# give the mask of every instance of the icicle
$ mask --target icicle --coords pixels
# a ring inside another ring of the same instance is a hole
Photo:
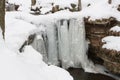
[[[59,48],[59,52],[60,58],[62,65],[63,68],[74,67],[85,67],[88,62],[86,53],[85,40],[85,29],[83,20],[79,19],[80,20],[76,19],[71,19],[69,20],[62,20],[58,21],[57,25],[58,27],[58,38]]]
[[[71,48],[70,46],[70,50],[72,57],[73,58],[71,58],[74,63],[74,67],[81,67],[79,66],[83,65],[82,62],[85,63],[86,63],[85,57],[86,53],[85,48],[85,35],[84,24],[82,20],[71,19],[70,22],[70,26],[69,35],[70,41],[71,43],[70,44]]]
[[[47,30],[48,44],[48,60],[49,64],[59,65],[58,59],[58,55],[57,44],[57,40],[56,31],[56,27],[54,23],[49,24],[47,25],[47,29],[46,32]]]
[[[59,51],[59,56],[61,57],[59,57],[63,68],[68,68],[70,65],[69,66],[70,62],[70,54],[69,41],[69,36],[68,27],[67,20],[60,20],[60,22],[59,20],[57,24],[58,28],[58,37]]]

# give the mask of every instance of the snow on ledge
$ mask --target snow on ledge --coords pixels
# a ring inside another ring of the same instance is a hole
[[[105,44],[101,47],[104,48],[112,50],[120,51],[120,37],[110,36],[108,36],[104,38],[103,37],[102,42],[105,42]]]
[[[115,26],[111,28],[110,31],[119,32],[120,32],[120,26]]]

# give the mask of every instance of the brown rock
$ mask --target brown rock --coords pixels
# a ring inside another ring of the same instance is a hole
[[[102,59],[103,61],[104,59],[104,66],[112,72],[115,73],[120,73],[120,52],[113,50],[104,49],[103,50],[102,45],[106,43],[102,43],[102,41],[101,41],[103,37],[110,35],[111,37],[111,35],[115,36],[119,36],[120,34],[120,32],[117,32],[109,31],[109,29],[117,24],[117,23],[116,19],[112,17],[108,19],[104,19],[98,20],[100,19],[94,20],[96,21],[89,20],[89,17],[84,19],[85,23],[86,37],[90,42],[89,47],[89,52],[90,54],[88,55],[94,55]]]

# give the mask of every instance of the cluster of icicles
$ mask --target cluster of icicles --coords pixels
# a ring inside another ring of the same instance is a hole
[[[76,19],[72,18],[74,19],[68,19],[70,20],[64,19],[58,20],[54,22],[50,23],[44,26],[48,27],[44,30],[46,31],[41,34],[42,33],[37,33],[43,36],[41,37],[43,38],[37,38],[37,36],[32,44],[33,47],[43,55],[43,58],[46,63],[55,65],[59,65],[66,69],[66,68],[73,67],[77,68],[84,67],[84,68],[88,66],[89,62],[87,58],[86,52],[87,50],[86,46],[85,33],[85,29],[83,19]]]

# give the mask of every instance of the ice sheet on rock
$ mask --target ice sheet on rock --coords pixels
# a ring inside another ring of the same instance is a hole
[[[48,60],[47,55],[47,51],[45,46],[45,42],[40,34],[37,33],[35,38],[32,44],[31,44],[33,48],[39,52],[40,52],[41,55],[42,53],[43,58],[43,62],[44,60],[47,64]]]

